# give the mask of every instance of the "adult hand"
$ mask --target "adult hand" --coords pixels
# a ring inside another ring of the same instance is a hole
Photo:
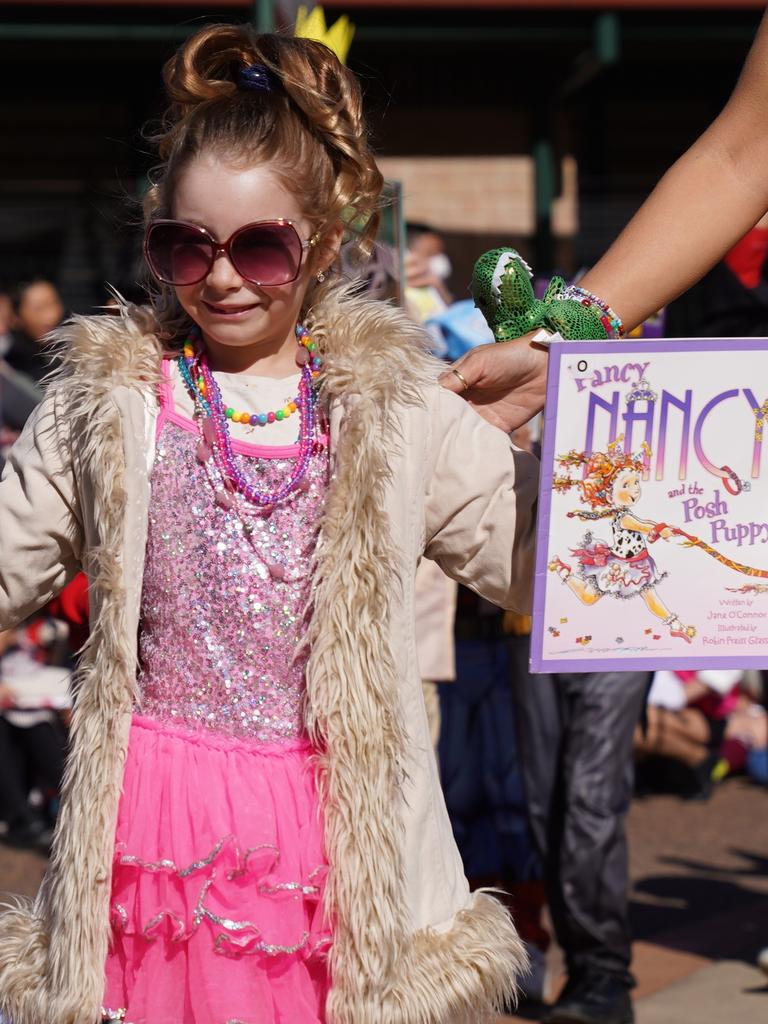
[[[439,381],[446,388],[462,396],[489,422],[509,433],[521,426],[540,412],[544,404],[548,358],[546,349],[531,342],[533,332],[512,341],[483,345],[465,354],[440,376]]]

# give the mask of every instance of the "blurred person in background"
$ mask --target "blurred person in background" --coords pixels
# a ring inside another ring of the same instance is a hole
[[[5,827],[0,840],[10,846],[48,853],[57,812],[68,730],[71,718],[71,697],[69,683],[78,653],[88,639],[89,600],[87,578],[80,572],[39,614],[22,626],[0,633],[0,820]]]
[[[630,969],[632,954],[628,899],[629,883],[626,825],[634,784],[632,744],[650,680],[650,674],[620,672],[536,674],[529,672],[530,637],[520,636],[512,647],[512,672],[519,751],[529,822],[543,864],[547,899],[556,936],[566,960],[567,984],[543,1019],[550,1024],[630,1024],[635,1019],[629,992],[636,983]]]
[[[670,784],[686,797],[703,799],[710,795],[713,785],[732,773],[745,772],[761,782],[759,767],[768,746],[768,714],[745,686],[744,673],[738,670],[669,671],[664,670],[655,673],[648,700],[647,727],[636,731],[635,752],[645,769],[643,775],[646,786]],[[674,771],[674,765],[679,765],[682,771]]]
[[[12,306],[14,319],[10,345],[5,359],[12,368],[39,383],[51,368],[51,361],[41,344],[49,333],[59,326],[65,314],[64,306],[56,286],[46,278],[33,278],[16,286],[11,293]]]
[[[0,803],[0,818],[7,826],[0,839],[10,846],[35,849],[47,854],[50,846],[64,764],[66,737],[64,722],[59,712],[68,707],[67,683],[69,670],[49,664],[50,650],[62,636],[61,626],[51,620],[36,618],[24,626],[0,634]],[[30,798],[31,790],[39,791],[40,799],[34,804]]]
[[[10,366],[6,359],[14,341],[11,327],[15,319],[11,297],[8,292],[0,290],[0,473],[3,469],[5,454],[17,437],[29,416],[42,397],[42,389],[29,377]]]
[[[90,609],[88,579],[85,573],[80,572],[65,586],[63,590],[44,607],[43,614],[63,623],[67,629],[69,659],[67,663],[73,667],[77,664],[81,651],[89,637],[90,629],[89,619]]]
[[[405,298],[406,308],[416,320],[423,323],[445,311],[453,302],[453,297],[447,286],[452,270],[451,262],[446,252],[444,239],[440,232],[426,224],[407,223],[406,230],[405,277]]]
[[[27,376],[12,369],[4,359],[0,356],[0,429],[5,426],[8,430],[18,433],[23,427],[27,419],[42,397],[42,388]]]
[[[28,418],[41,399],[42,393],[41,388],[23,374],[13,371],[4,360],[0,357],[0,473],[3,467],[6,453],[17,438]]]
[[[0,287],[0,359],[4,356],[10,348],[12,341],[11,329],[13,321],[13,309],[11,297],[7,290]]]

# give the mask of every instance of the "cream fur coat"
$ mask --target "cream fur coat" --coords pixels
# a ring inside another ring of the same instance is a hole
[[[338,290],[323,303],[310,325],[327,361],[323,392],[331,422],[332,480],[319,543],[310,659],[307,671],[307,725],[321,753],[319,764],[330,872],[327,901],[335,923],[328,1024],[476,1024],[511,994],[526,955],[506,912],[490,894],[470,895],[443,802],[429,739],[415,654],[413,611],[414,572],[423,553],[436,560],[448,574],[506,608],[527,609],[532,571],[536,463],[435,381],[435,364],[423,353],[421,332],[397,310]],[[92,631],[80,672],[62,806],[49,870],[36,901],[5,908],[0,918],[0,1011],[15,1024],[96,1024],[102,997],[114,831],[136,683],[138,622],[154,442],[160,345],[141,320],[127,317],[77,318],[61,330],[64,369],[11,453],[0,488],[0,629],[11,626],[47,602],[82,565],[90,578]]]

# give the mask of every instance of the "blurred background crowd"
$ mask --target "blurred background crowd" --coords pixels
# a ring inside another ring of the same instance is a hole
[[[437,355],[451,360],[492,338],[466,291],[473,262],[485,248],[512,244],[531,262],[542,279],[556,272],[573,279],[604,251],[664,171],[717,115],[734,84],[764,7],[761,0],[648,1],[459,0],[348,0],[324,5],[329,22],[345,12],[354,18],[356,33],[348,64],[361,76],[390,197],[381,244],[364,272],[372,292],[402,303],[428,329]],[[254,18],[263,30],[294,21],[298,5],[290,0],[117,0],[39,3],[0,3],[0,465],[42,395],[55,358],[42,340],[71,313],[115,312],[114,290],[130,302],[142,302],[140,200],[151,174],[151,150],[138,129],[157,115],[161,104],[160,67],[177,43],[204,21]],[[453,828],[472,883],[505,889],[535,966],[524,986],[533,1006],[552,994],[550,944],[553,931],[568,960],[623,940],[578,917],[568,898],[567,806],[560,790],[568,690],[559,689],[557,710],[542,707],[546,683],[527,671],[530,621],[495,608],[447,580],[433,564],[424,564],[416,581],[424,690]],[[730,785],[739,800],[768,785],[768,724],[764,672],[665,672],[634,681],[638,695],[628,723],[635,757],[614,765],[626,792],[603,822],[621,851],[630,793],[704,803]],[[79,576],[55,602],[16,630],[0,635],[0,838],[7,848],[47,854],[55,821],[72,698],[69,681],[87,634],[88,600],[86,580]],[[768,218],[757,225],[699,285],[639,330],[647,336],[768,336]],[[537,451],[540,425],[532,421],[514,440]],[[756,822],[757,855],[768,866],[768,841]],[[618,871],[618,912],[626,902],[627,879]],[[753,938],[754,952],[768,940],[768,930]],[[592,868],[611,875],[609,862]]]

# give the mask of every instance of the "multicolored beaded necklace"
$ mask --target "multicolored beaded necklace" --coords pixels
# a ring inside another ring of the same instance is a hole
[[[242,413],[224,405],[220,389],[211,372],[198,328],[193,328],[186,340],[178,360],[180,374],[201,416],[202,438],[197,450],[197,458],[204,463],[213,458],[224,482],[224,488],[216,492],[216,501],[223,508],[235,507],[235,494],[239,494],[249,502],[266,511],[283,501],[293,492],[302,488],[314,447],[316,420],[316,397],[312,384],[320,372],[322,360],[316,353],[316,346],[304,325],[297,324],[295,331],[299,348],[295,359],[302,370],[297,397],[281,409],[265,413]],[[238,469],[233,452],[228,421],[261,425],[284,419],[297,410],[300,416],[299,452],[289,479],[274,491],[263,490],[248,481]]]
[[[281,408],[267,412],[251,413],[236,410],[230,406],[225,408],[225,416],[233,422],[253,426],[262,426],[286,419],[298,410],[298,395]],[[319,375],[322,359],[316,354],[316,345],[304,325],[296,325],[296,335],[300,347],[296,359],[298,366],[310,365],[313,379]],[[183,351],[184,358],[191,373],[195,364],[200,335],[198,329],[193,329],[184,344]],[[202,396],[206,396],[204,377],[200,373],[195,381],[197,390]]]

